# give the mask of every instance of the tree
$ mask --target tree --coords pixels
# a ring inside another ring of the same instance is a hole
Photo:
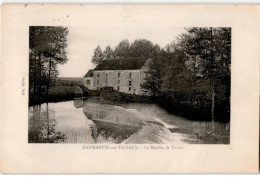
[[[104,60],[109,60],[114,58],[114,56],[113,51],[109,45],[108,45],[103,53],[104,57]]]
[[[116,58],[125,58],[129,57],[129,49],[130,45],[128,40],[124,39],[126,40],[123,40],[115,47],[114,54]]]
[[[129,49],[129,56],[132,57],[152,57],[156,48],[155,49],[153,43],[148,40],[144,39],[138,39],[134,41],[131,45]]]
[[[30,27],[29,32],[29,49],[30,47],[29,54],[29,58],[30,74],[29,72],[30,78],[30,90],[32,89],[31,85],[33,85],[33,91],[34,95],[39,94],[40,94],[40,89],[41,91],[43,72],[42,72],[44,65],[44,59],[42,59],[44,47],[44,43],[45,44],[47,39],[45,34],[44,33],[44,27]]]
[[[94,52],[94,56],[92,58],[92,62],[95,64],[99,64],[104,60],[104,56],[101,49],[99,45],[98,44],[97,48],[95,48]]]
[[[49,27],[46,31],[49,40],[48,41],[46,45],[46,49],[44,52],[44,56],[48,58],[48,69],[47,96],[49,93],[49,89],[51,82],[52,78],[56,78],[57,74],[57,64],[62,64],[66,63],[68,59],[67,58],[66,53],[67,41],[68,29],[63,27]]]
[[[162,50],[159,51],[158,45],[156,48],[157,50],[150,62],[149,65],[149,69],[146,73],[145,82],[141,87],[149,91],[150,91],[151,95],[156,98],[160,97],[160,96],[162,93],[163,76],[165,75],[165,70],[166,64],[168,59],[165,56],[165,52]]]
[[[162,81],[161,72],[161,68],[159,64],[161,61],[161,60],[153,58],[149,65],[149,70],[150,71],[146,72],[147,78],[146,76],[145,81],[146,81],[141,87],[149,91],[153,97],[159,97],[161,93],[161,87]]]
[[[174,112],[178,111],[182,114],[186,115],[189,117],[196,117],[201,120],[202,117],[209,118],[214,122],[216,117],[221,120],[229,120],[230,94],[230,74],[231,52],[231,28],[188,28],[185,33],[181,34],[177,39],[177,40],[169,44],[158,52],[152,54],[152,60],[149,71],[147,73],[146,81],[143,87],[151,92],[155,96],[160,96],[156,98],[162,102],[164,102],[167,108]]]
[[[229,105],[229,101],[228,103],[230,93],[224,88],[230,89],[230,64],[231,58],[230,54],[231,48],[231,33],[230,28],[215,28],[209,27],[211,28],[192,28],[188,30],[188,32],[196,35],[198,39],[195,44],[199,44],[199,49],[197,49],[195,54],[200,58],[202,66],[202,73],[205,79],[208,80],[208,86],[204,88],[208,88],[208,96],[211,97],[211,119],[213,123],[215,119],[215,111],[217,102],[222,105]],[[229,81],[225,83],[223,81]],[[214,127],[214,124],[211,125]]]
[[[153,51],[153,54],[151,55],[156,55],[160,53],[161,51],[161,47],[157,44],[155,44],[152,51]]]
[[[62,64],[66,63],[68,59],[66,55],[67,40],[68,30],[66,27],[38,26],[34,26],[29,28],[29,44],[30,52],[29,56],[30,68],[30,82],[32,82],[29,86],[33,85],[34,94],[41,94],[41,88],[45,83],[47,90],[47,96],[49,91],[49,87],[51,83],[52,78],[57,76],[57,64]],[[31,91],[31,86],[30,89]]]

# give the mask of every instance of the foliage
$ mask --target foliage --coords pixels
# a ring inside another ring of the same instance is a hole
[[[146,83],[142,86],[146,89],[149,89],[154,97],[156,97],[158,102],[169,110],[177,113],[195,118],[195,116],[199,120],[212,118],[213,121],[215,115],[218,120],[226,121],[229,120],[230,108],[230,76],[231,54],[231,28],[189,28],[186,33],[179,36],[178,40],[167,45],[165,49],[162,49],[159,55],[155,56],[150,64],[150,69],[147,73]]]
[[[109,60],[114,58],[114,54],[113,51],[109,45],[108,45],[103,53],[104,57],[104,60]]]
[[[65,134],[55,129],[57,122],[55,118],[55,114],[53,110],[50,110],[47,103],[46,109],[41,108],[41,107],[42,106],[38,105],[32,107],[33,113],[30,119],[29,120],[29,127],[28,142],[31,143],[59,143],[63,142],[65,138]]]
[[[68,29],[65,27],[43,26],[31,26],[29,29],[29,63],[30,91],[34,95],[41,95],[44,85],[47,90],[47,95],[50,86],[58,74],[57,67],[58,64],[62,64],[66,63],[68,59],[66,53],[67,41]]]
[[[95,48],[93,57],[92,58],[92,62],[95,64],[100,64],[105,60],[117,59],[136,58],[146,58],[153,57],[155,54],[160,52],[160,47],[158,44],[154,45],[151,41],[144,39],[137,39],[132,43],[130,44],[128,40],[123,40],[116,46],[114,50],[108,45],[105,50],[105,51],[102,52],[102,50],[99,45]]]
[[[115,58],[124,58],[129,57],[129,49],[130,45],[128,40],[123,40],[115,47],[114,54]]]
[[[130,46],[129,51],[129,56],[132,57],[152,57],[154,47],[153,43],[145,39],[139,39],[135,40]]]
[[[221,121],[228,121],[230,117],[230,84],[231,48],[231,28],[217,28],[209,27],[207,28],[187,28],[185,33],[179,35],[177,39],[162,48],[157,44],[154,45],[151,41],[144,39],[137,39],[130,44],[128,40],[122,40],[113,50],[108,46],[102,55],[100,47],[95,48],[94,56],[108,56],[105,59],[121,59],[122,60],[134,58],[151,58],[145,81],[142,87],[150,92],[154,101],[158,103],[169,111],[184,116],[199,120],[215,120],[215,118]],[[104,57],[100,57],[95,64],[99,64],[103,61]],[[104,65],[109,63],[103,62]]]
[[[94,56],[92,58],[92,62],[95,64],[99,64],[104,60],[104,56],[102,51],[100,47],[101,46],[97,46],[97,47],[94,51]]]

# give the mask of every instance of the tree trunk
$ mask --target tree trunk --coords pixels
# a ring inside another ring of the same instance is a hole
[[[213,80],[212,93],[212,98],[211,113],[211,117],[212,125],[212,129],[214,129],[214,119],[215,121],[214,115],[214,111],[215,107],[214,109],[215,105],[215,89],[214,82]]]
[[[37,78],[37,74],[36,76],[37,70],[37,62],[36,64],[37,60],[36,56],[37,55],[33,54],[34,69],[34,73],[33,71],[34,77],[34,90],[33,88],[34,92],[33,90],[34,95],[36,95],[36,91],[37,83],[36,84]]]
[[[37,91],[38,95],[41,95],[41,72],[42,68],[41,63],[41,56],[39,53],[38,58],[38,80],[37,81],[38,83],[37,87]]]
[[[37,96],[38,94],[38,83],[39,75],[38,77],[39,64],[38,59],[39,61],[37,54],[36,56],[36,72],[35,70],[36,82],[35,80],[36,84],[36,90],[35,88],[36,92],[35,90]]]
[[[46,104],[47,110],[46,108],[47,116],[47,142],[49,143],[50,127],[49,129],[50,125],[49,118],[49,110],[48,101]]]
[[[194,98],[195,100],[196,101],[195,97],[196,93],[195,89],[196,91],[196,74],[197,72],[196,67],[197,59],[196,61],[197,56],[195,54],[194,56],[194,64],[193,68],[194,72],[193,84],[192,97],[192,105],[193,107],[197,107],[198,106],[194,105]]]
[[[214,61],[213,46],[213,31],[211,26],[210,28],[210,33],[211,49],[211,72],[212,88],[212,97],[211,112],[212,130],[213,128],[214,130],[214,122],[215,118],[214,118],[215,102],[215,88],[214,73]]]
[[[47,98],[49,94],[49,90],[51,75],[51,60],[49,57],[49,68],[48,75],[47,88]]]

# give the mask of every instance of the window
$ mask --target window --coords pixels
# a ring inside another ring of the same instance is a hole
[[[99,74],[97,74],[97,77],[99,77]]]
[[[86,84],[90,84],[90,80],[86,80]]]
[[[108,74],[106,74],[106,84],[108,81]]]
[[[118,80],[118,86],[120,84],[120,80]]]
[[[129,82],[129,86],[133,85],[132,84],[130,80]]]
[[[120,77],[120,72],[118,72],[118,77]]]
[[[119,85],[118,87],[117,85],[117,91],[121,90],[120,89]]]
[[[131,91],[131,87],[129,87],[129,91]]]
[[[131,78],[132,74],[133,73],[129,73],[129,78]]]
[[[97,85],[99,85],[99,80],[97,80]]]

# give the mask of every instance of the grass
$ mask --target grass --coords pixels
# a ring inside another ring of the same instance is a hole
[[[174,123],[177,127],[178,128],[168,129],[172,132],[189,135],[188,136],[192,139],[190,140],[184,140],[190,143],[201,144],[229,144],[230,142],[230,131],[229,124],[227,123],[223,123],[215,122],[214,124],[214,128],[212,128],[212,123],[210,122],[206,122],[194,121],[177,119],[169,122],[174,122]]]
[[[32,90],[30,94],[29,97],[29,106],[31,106],[44,103],[47,102],[56,102],[73,100],[75,98],[73,97],[78,97],[83,92],[84,94],[82,95],[99,96],[99,91],[92,91],[83,86],[80,80],[63,80],[59,78],[58,78],[55,83],[55,85],[52,85],[49,89],[49,93],[47,96],[46,90],[46,86],[43,86],[42,89],[43,90],[41,94],[35,95],[31,94],[33,92]],[[75,96],[75,93],[79,93],[77,94]]]
[[[41,104],[47,102],[53,102],[66,101],[71,100],[74,98],[74,94],[75,86],[69,86],[63,85],[65,86],[58,85],[60,86],[56,86],[50,87],[49,91],[49,95],[46,94],[46,92],[44,92],[40,95],[30,95],[29,102],[29,106],[35,105],[37,104]]]

